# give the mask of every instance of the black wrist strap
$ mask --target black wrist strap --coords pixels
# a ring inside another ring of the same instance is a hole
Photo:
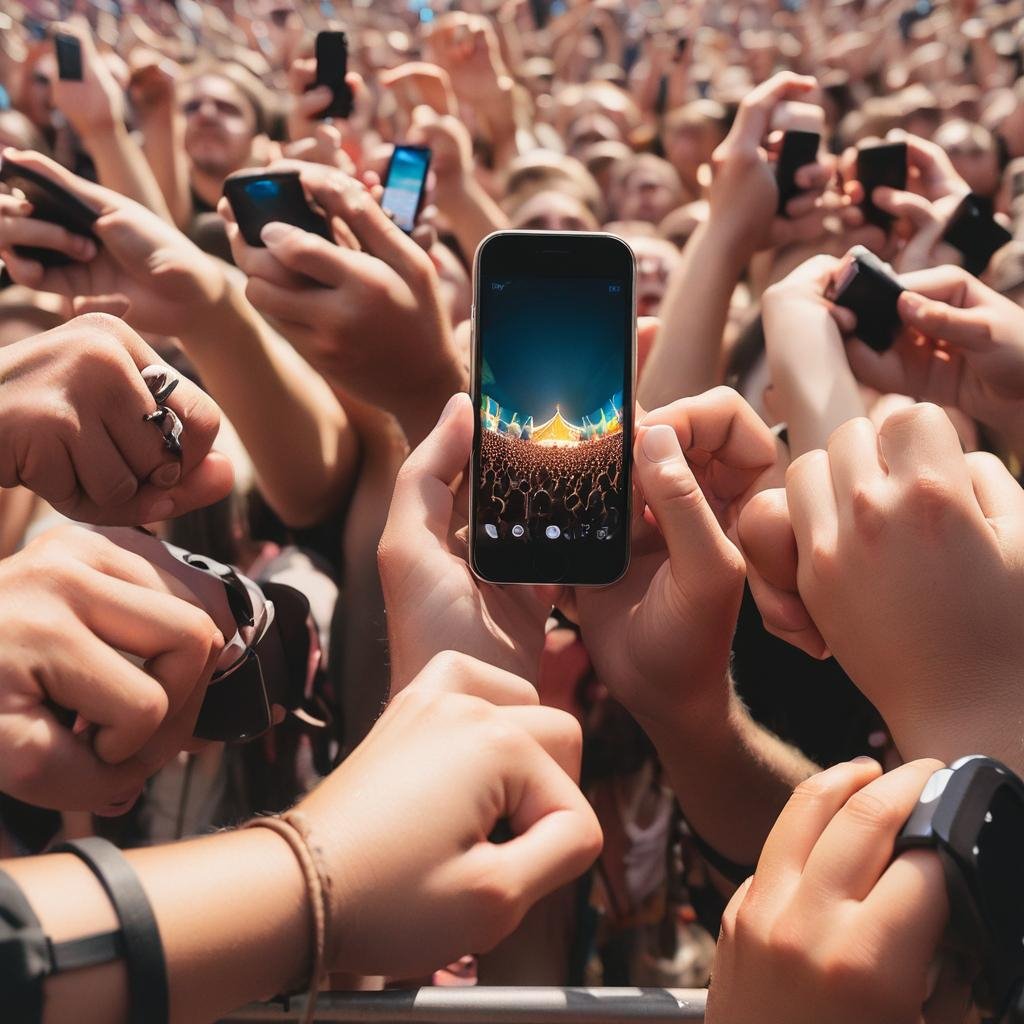
[[[124,958],[127,970],[131,1003],[129,1018],[131,1024],[168,1024],[169,1000],[165,956],[157,924],[148,898],[134,871],[119,850],[104,839],[92,838],[68,841],[55,848],[54,852],[66,852],[77,856],[90,868],[102,885],[116,912],[121,926]]]
[[[0,999],[0,1003],[17,1021],[34,1022],[42,1020],[44,979],[49,975],[105,963],[121,958],[123,945],[120,931],[107,932],[56,943],[43,933],[41,924],[21,889],[9,874],[0,870]]]

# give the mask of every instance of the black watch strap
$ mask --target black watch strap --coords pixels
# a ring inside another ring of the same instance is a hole
[[[79,857],[93,872],[103,887],[118,917],[123,937],[123,953],[128,975],[131,1004],[129,1019],[132,1024],[167,1024],[169,1012],[169,998],[165,957],[157,923],[148,898],[137,876],[123,855],[114,845],[103,839],[93,837],[68,841],[55,848],[54,852],[67,852]]]
[[[97,965],[119,959],[122,955],[123,945],[120,931],[106,932],[54,944],[42,930],[41,924],[21,889],[9,874],[0,870],[0,997],[0,1002],[13,1020],[33,1022],[42,1020],[44,980],[49,975]]]

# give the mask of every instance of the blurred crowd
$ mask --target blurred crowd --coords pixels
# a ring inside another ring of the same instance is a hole
[[[942,870],[920,850],[893,859],[896,838],[933,771],[977,753],[1024,772],[1019,690],[1024,651],[1024,1],[953,0],[5,0],[0,16],[0,861],[51,939],[73,940],[117,925],[96,873],[57,844],[97,836],[128,853],[162,938],[165,1002],[141,1017],[130,933],[123,972],[52,969],[18,1020],[213,1020],[244,1003],[290,991],[440,984],[708,986],[711,1023],[981,1021],[970,992],[978,964],[943,947],[949,910]],[[638,430],[555,450],[485,430],[479,480],[466,482],[475,413],[469,399],[473,254],[487,234],[505,228],[618,234],[636,254]],[[569,538],[633,533],[631,568],[610,588],[498,587],[476,580],[467,563],[468,484],[478,487],[482,536],[503,539],[526,517]],[[881,353],[858,338],[856,316],[824,297],[852,246],[877,253],[901,282],[896,343]],[[249,245],[223,192],[231,176],[261,168],[295,172],[331,238],[275,221]],[[425,203],[407,234],[380,203],[395,143],[431,148]],[[777,169],[787,114],[800,104],[821,109],[821,145],[781,199]],[[326,29],[346,32],[351,116],[323,117],[333,92],[316,81],[315,36]],[[979,266],[949,232],[967,197],[1010,238]],[[88,233],[35,207],[5,168],[57,185],[93,218]],[[906,186],[867,189],[859,178],[859,151],[886,141],[905,144]],[[625,444],[632,446],[636,494],[631,524],[616,498]],[[81,77],[61,78],[54,38],[77,40]]]

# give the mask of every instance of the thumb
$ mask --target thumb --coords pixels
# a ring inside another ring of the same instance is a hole
[[[676,431],[666,423],[639,429],[634,448],[634,466],[636,482],[664,538],[668,550],[672,575],[681,586],[688,585],[693,577],[721,569],[723,553],[735,561],[740,555],[725,536],[701,488],[683,454]]]
[[[423,543],[425,530],[440,542],[445,542],[450,528],[454,504],[454,486],[468,464],[474,429],[472,403],[466,393],[458,393],[450,399],[435,427],[410,455],[398,475],[381,548],[399,547],[413,552]]]
[[[964,349],[982,351],[991,344],[992,333],[987,312],[983,307],[960,308],[905,290],[899,297],[897,308],[902,321],[928,338],[945,341]]]

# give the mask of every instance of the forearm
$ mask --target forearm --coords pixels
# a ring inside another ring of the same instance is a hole
[[[287,342],[274,332],[250,306],[237,283],[229,281],[219,306],[181,338],[205,385],[235,427],[252,460],[263,493],[269,503],[290,527],[310,526],[324,519],[343,503],[353,484],[358,456],[357,440],[342,406],[327,383]]]
[[[110,129],[98,132],[82,140],[95,164],[99,183],[141,204],[170,222],[171,216],[159,185],[139,146],[131,137],[123,126],[117,124]]]
[[[772,408],[786,425],[790,454],[792,460],[809,451],[826,448],[831,434],[846,421],[867,415],[858,385],[844,363],[839,372],[829,372],[834,369],[826,367],[821,375],[815,372],[815,353],[811,345],[803,355],[804,361],[803,370],[796,368],[787,375],[784,383],[777,383],[780,379],[772,369]]]
[[[658,408],[679,398],[700,394],[718,384],[722,339],[727,320],[731,297],[749,257],[741,246],[731,244],[726,236],[719,237],[714,222],[699,226],[684,250],[680,263],[673,272],[661,310],[662,324],[639,384],[638,399],[645,409]]]
[[[126,854],[150,900],[161,936],[167,964],[172,1024],[197,1024],[215,1019],[247,1002],[270,997],[301,982],[310,969],[312,929],[304,879],[294,854],[283,839],[264,829],[250,829],[171,845],[131,851]],[[22,888],[46,934],[58,942],[116,929],[118,920],[94,874],[75,856],[62,854],[5,861],[2,866]],[[54,976],[46,981],[45,1022],[74,1020],[80,1024],[110,1024],[128,1019],[127,973],[121,961]]]
[[[508,219],[501,209],[470,174],[461,185],[438,197],[437,202],[439,209],[447,219],[465,258],[471,262],[479,244],[488,234],[508,227]]]
[[[707,710],[639,720],[654,744],[686,819],[701,838],[724,856],[741,864],[755,864],[772,826],[797,784],[819,769],[796,750],[753,721],[730,684],[727,702]]]
[[[184,145],[184,120],[176,111],[170,110],[149,116],[142,125],[143,136],[142,151],[157,182],[175,224],[183,231],[187,228],[193,212],[188,180],[188,169]]]

